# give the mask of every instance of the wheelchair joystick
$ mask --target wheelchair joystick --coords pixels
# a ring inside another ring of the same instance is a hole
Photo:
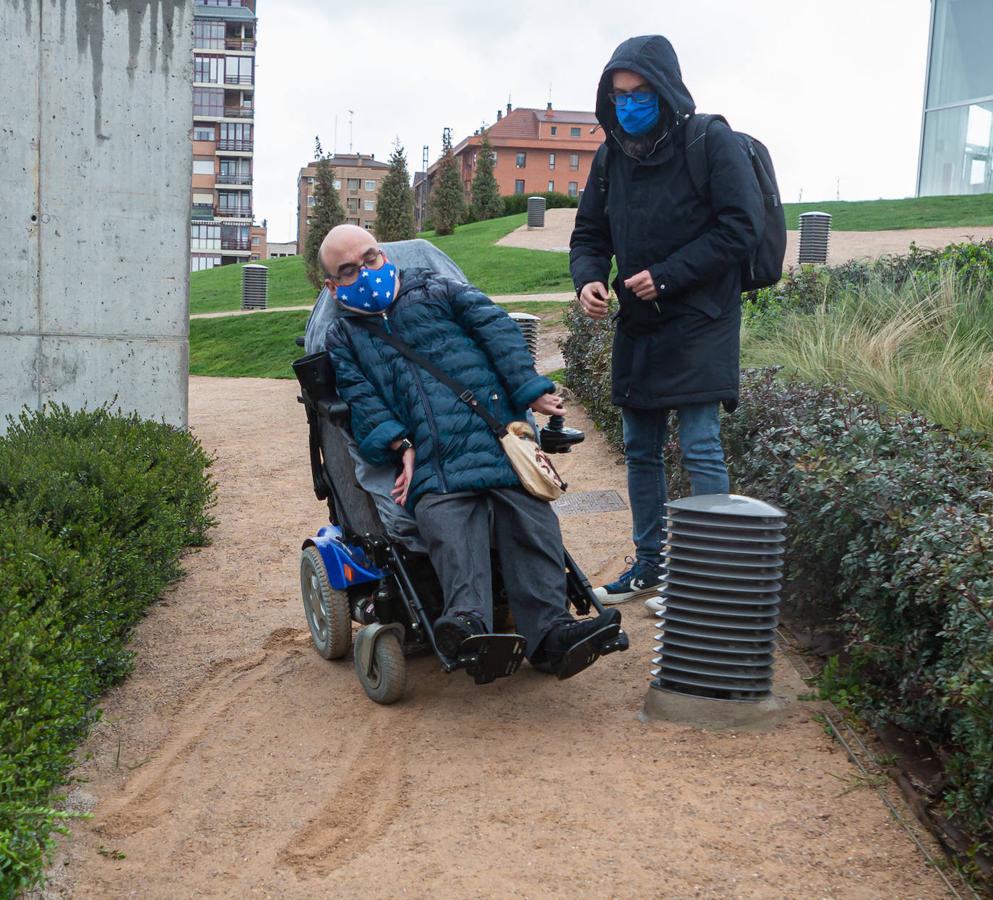
[[[552,415],[547,423],[540,431],[540,441],[542,449],[547,453],[564,453],[571,452],[572,445],[580,443],[585,440],[585,433],[580,430],[564,427],[564,417],[560,415]]]

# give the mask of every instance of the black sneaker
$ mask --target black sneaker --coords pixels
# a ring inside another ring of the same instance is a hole
[[[475,635],[488,633],[482,618],[471,614],[458,613],[453,615],[445,615],[438,618],[434,623],[433,630],[436,644],[439,650],[446,656],[452,659],[457,658],[459,649],[466,639]]]
[[[622,617],[618,610],[610,609],[596,617],[576,620],[553,628],[545,637],[531,662],[533,666],[541,671],[554,673],[561,677],[570,677],[590,665],[599,657],[600,641],[607,642],[616,638]],[[579,648],[585,643],[590,645],[585,648]],[[568,667],[568,675],[562,670]],[[580,654],[575,652],[577,648],[581,649]]]

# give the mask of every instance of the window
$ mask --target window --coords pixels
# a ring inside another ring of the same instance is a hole
[[[193,175],[215,175],[215,170],[214,161],[210,159],[205,160],[201,159],[193,159]]]
[[[526,152],[517,152],[516,157],[516,168],[522,168],[526,167]]]
[[[223,214],[247,217],[251,215],[251,201],[250,192],[240,191],[232,192],[218,191],[218,209]]]
[[[557,126],[551,126],[551,127],[550,131],[552,136],[556,136],[557,134]]]
[[[568,195],[571,197],[576,197],[578,193],[578,184],[574,181],[570,181],[568,184]]]
[[[250,245],[249,235],[250,231],[248,225],[239,225],[225,224],[221,226],[221,250],[250,250]]]
[[[224,88],[194,88],[193,95],[194,116],[212,116],[221,117],[224,113]]]
[[[316,199],[314,195],[307,195],[307,206],[312,207],[315,205]]]
[[[375,180],[365,180],[365,190],[371,192],[375,191],[376,187],[376,183]]]
[[[359,202],[358,198],[349,197],[346,201],[347,207],[348,212],[357,212],[359,209]]]
[[[367,198],[364,202],[364,210],[371,211],[375,210],[375,205],[376,207],[375,201]]]
[[[252,245],[256,247],[261,245],[260,244],[260,237],[258,236],[252,236],[251,241]]]
[[[199,56],[194,59],[194,82],[217,84],[221,82],[220,74],[223,57],[207,56]]]
[[[346,181],[348,192],[359,192],[361,184],[361,179],[355,178],[348,178]]]
[[[226,159],[220,159],[220,172],[218,180],[223,183],[232,184],[242,184],[246,185],[251,184],[252,179],[249,160],[244,158]]]
[[[192,256],[190,268],[191,272],[207,270],[221,265],[221,258],[212,256]]]
[[[554,170],[556,161],[556,153],[549,153],[548,165],[550,170]]]
[[[515,194],[523,194],[525,190],[525,184],[524,180],[515,180]]]
[[[570,127],[570,137],[581,137],[581,127]]]
[[[351,217],[346,219],[346,223],[354,225],[360,225],[360,220],[356,217]]]
[[[193,204],[200,204],[213,205],[213,193],[193,193]]]
[[[220,250],[220,226],[215,224],[193,224],[191,227],[191,250]]]
[[[333,181],[333,187],[336,191],[341,189],[341,182],[338,178]],[[313,184],[314,180],[313,178],[308,179],[311,184]]]
[[[555,190],[554,186],[554,182],[553,180],[549,180],[547,184],[547,190],[548,192],[552,192]]]
[[[252,151],[253,126],[249,124],[235,123],[220,123],[220,137],[218,149],[224,151]]]
[[[212,126],[194,126],[194,132],[193,139],[199,141],[214,141],[216,136],[215,128]]]
[[[988,37],[993,26],[993,6],[981,0],[940,0],[934,4],[934,26],[929,70],[927,106],[931,107],[975,101],[986,102],[993,93],[993,70],[989,63]],[[960,138],[950,131],[948,137]]]
[[[225,45],[225,25],[223,21],[207,21],[199,19],[194,19],[194,47],[223,50]]]
[[[245,57],[227,56],[225,64],[225,73],[224,80],[226,84],[239,85],[237,84],[250,85],[254,83],[253,74],[254,59],[251,57]]]
[[[570,170],[578,170],[579,166],[580,154],[578,153],[570,153]]]

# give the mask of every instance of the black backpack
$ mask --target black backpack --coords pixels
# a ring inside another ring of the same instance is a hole
[[[760,243],[741,266],[741,288],[744,292],[775,285],[782,276],[786,247],[786,233],[785,216],[769,151],[760,141],[742,132],[733,132],[751,161],[763,197],[765,220]],[[698,196],[710,205],[709,168],[706,147],[706,133],[711,123],[716,120],[729,124],[721,115],[696,114],[685,123],[687,164],[692,185]],[[606,197],[608,182],[608,143],[604,142],[597,155],[600,189]]]

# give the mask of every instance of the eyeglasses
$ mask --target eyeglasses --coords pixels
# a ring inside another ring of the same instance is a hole
[[[363,257],[360,265],[346,264],[339,267],[336,275],[330,276],[330,280],[337,284],[348,286],[356,282],[361,268],[376,270],[382,267],[385,262],[385,257],[382,250],[378,248],[373,248],[366,252]]]
[[[657,96],[655,92],[649,91],[637,91],[633,92],[612,92],[608,93],[608,97],[615,106],[619,106],[626,105],[629,101],[635,104],[642,105],[651,103]]]

